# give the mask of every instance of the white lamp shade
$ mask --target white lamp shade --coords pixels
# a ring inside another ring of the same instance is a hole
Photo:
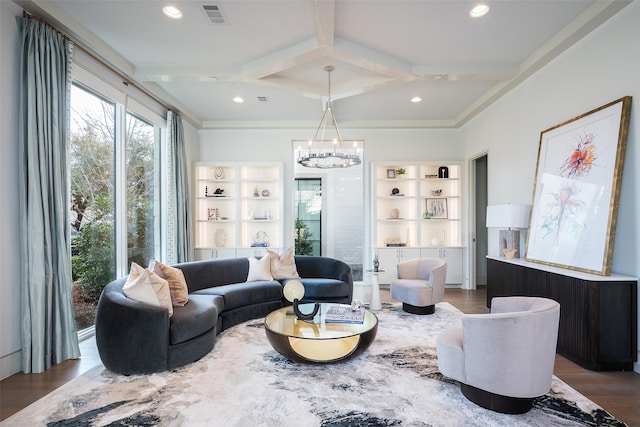
[[[489,228],[527,228],[529,224],[530,206],[531,205],[510,204],[487,206],[486,225]]]

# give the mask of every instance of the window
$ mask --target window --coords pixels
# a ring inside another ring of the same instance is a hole
[[[322,207],[323,203],[322,194],[322,178],[295,178],[295,191],[294,195],[295,203],[296,217],[294,227],[295,253],[298,255],[311,255],[320,256],[322,253],[321,241],[322,243]]]
[[[73,84],[71,94],[70,131],[70,194],[72,262],[73,280],[73,297],[77,329],[81,330],[93,325],[96,305],[104,285],[115,278],[115,234],[114,221],[115,191],[114,172],[115,130],[114,121],[116,108],[115,104]]]
[[[117,277],[127,273],[132,261],[146,267],[150,258],[160,258],[160,161],[161,134],[160,127],[133,111],[126,111],[127,97],[118,97],[116,101],[74,81],[71,92],[70,136],[70,166],[71,195],[70,199],[72,248],[73,294],[77,326],[80,331],[93,325],[97,302],[104,286]]]
[[[153,125],[134,115],[127,113],[126,122],[126,180],[127,202],[127,266],[134,262],[146,267],[149,260],[157,257],[159,253],[159,237],[156,232],[159,228],[159,200],[157,196],[159,185],[158,161],[159,131]]]

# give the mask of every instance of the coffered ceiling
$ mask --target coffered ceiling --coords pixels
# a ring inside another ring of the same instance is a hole
[[[86,45],[199,126],[209,128],[272,126],[313,127],[318,123],[327,94],[327,74],[323,69],[327,64],[336,67],[330,78],[336,116],[342,127],[458,127],[620,10],[629,1],[558,0],[519,0],[485,1],[491,8],[487,15],[475,20],[468,15],[475,2],[458,0],[224,0],[220,1],[102,0],[15,1],[52,21],[81,43]],[[160,9],[169,3],[182,10],[182,20],[168,19]],[[243,97],[244,103],[234,103],[233,97]],[[414,104],[410,100],[416,96],[423,100]]]

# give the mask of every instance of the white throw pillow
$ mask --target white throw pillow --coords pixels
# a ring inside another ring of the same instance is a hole
[[[170,317],[173,313],[173,307],[168,282],[151,271],[142,267],[136,263],[132,262],[129,276],[123,288],[125,295],[134,300],[158,307],[166,308]]]
[[[270,265],[270,256],[265,256],[260,259],[253,257],[248,257],[249,263],[249,270],[246,282],[268,280],[266,281],[274,280],[271,274]]]
[[[282,255],[278,255],[275,251],[267,250],[267,252],[270,259],[270,263],[271,273],[274,279],[279,280],[285,279],[300,278],[296,268],[293,247],[290,247],[284,251]]]

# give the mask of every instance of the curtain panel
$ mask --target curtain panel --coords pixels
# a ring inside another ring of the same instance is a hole
[[[20,50],[19,155],[21,294],[22,370],[26,373],[39,373],[62,361],[80,356],[72,299],[72,277],[69,227],[68,134],[71,44],[55,31],[34,19],[18,17],[17,21],[21,41]]]
[[[168,141],[168,178],[169,182],[168,197],[168,220],[167,234],[168,244],[168,262],[173,263],[185,262],[190,259],[191,243],[191,229],[188,182],[188,175],[184,137],[184,131],[181,117],[173,112],[169,111],[167,117]]]

